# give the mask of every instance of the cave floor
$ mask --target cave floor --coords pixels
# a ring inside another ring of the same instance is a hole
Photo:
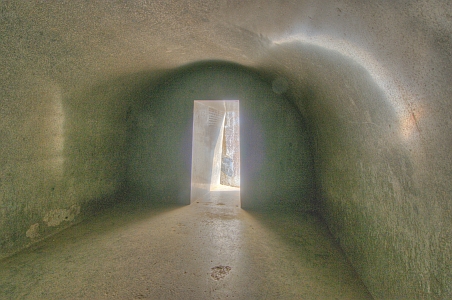
[[[249,212],[236,207],[239,194],[238,190],[214,190],[204,198],[189,206],[145,205],[132,202],[116,205],[81,223],[0,262],[0,299],[236,299],[372,299],[368,292],[319,218],[314,214],[285,211],[259,212]]]

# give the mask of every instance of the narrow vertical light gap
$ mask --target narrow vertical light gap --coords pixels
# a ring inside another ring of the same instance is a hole
[[[191,180],[191,203],[194,203],[214,189],[216,192],[229,190],[238,191],[240,186],[240,167],[239,104],[239,100],[194,100],[193,121],[192,161]],[[240,203],[239,198],[236,202]]]
[[[234,102],[232,107],[226,108],[224,126],[223,134],[222,161],[220,184],[240,188],[240,147],[239,124],[239,114],[238,101],[236,105]]]

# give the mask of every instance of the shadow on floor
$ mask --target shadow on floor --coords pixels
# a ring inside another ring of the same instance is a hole
[[[246,299],[371,299],[366,289],[354,272],[320,220],[313,214],[278,212],[247,212],[233,205],[223,205],[234,193],[220,193],[213,192],[206,201],[187,206],[144,205],[132,202],[119,204],[103,212],[93,219],[77,225],[8,259],[0,262],[0,299],[223,299],[227,298]]]

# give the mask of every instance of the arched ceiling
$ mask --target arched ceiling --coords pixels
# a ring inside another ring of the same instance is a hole
[[[100,124],[113,124],[111,131],[122,131],[118,121],[126,110],[133,85],[152,85],[161,74],[193,62],[215,60],[228,61],[252,68],[289,99],[308,121],[312,137],[319,200],[323,204],[322,215],[375,298],[388,299],[400,296],[442,298],[452,295],[451,211],[452,123],[452,6],[448,0],[385,1],[323,0],[179,1],[138,1],[2,1],[0,6],[0,73],[2,145],[3,174],[14,174],[15,165],[49,155],[63,155],[69,145],[100,136],[104,129]],[[69,206],[73,198],[96,198],[102,189],[88,188],[74,180],[67,184],[73,189],[70,197],[63,197]],[[27,177],[29,167],[22,166],[20,181],[42,185]],[[67,161],[60,157],[51,162],[58,174]],[[35,197],[29,185],[21,198],[48,198],[47,193]],[[112,143],[119,147],[125,142],[109,133]],[[103,186],[108,193],[116,188],[113,180]],[[67,137],[67,127],[77,126],[77,133]],[[25,205],[30,212],[40,204],[31,201]],[[89,167],[79,167],[78,173],[93,172]],[[86,121],[89,115],[100,119],[99,123]],[[95,169],[96,174],[109,173]]]

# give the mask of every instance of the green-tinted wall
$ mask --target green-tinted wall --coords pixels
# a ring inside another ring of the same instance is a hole
[[[275,92],[271,84],[264,81],[251,71],[233,64],[214,62],[206,62],[174,71],[160,79],[160,85],[149,90],[147,98],[135,110],[137,125],[132,134],[133,138],[130,149],[131,161],[128,171],[128,178],[133,190],[146,199],[150,197],[151,201],[163,201],[189,203],[192,141],[193,105],[194,100],[240,100],[241,175],[241,199],[243,208],[253,209],[287,206],[300,210],[313,210],[313,171],[307,129],[303,122],[301,115],[282,95]]]
[[[344,0],[154,1],[0,1],[0,258],[84,218],[104,206],[128,185],[142,199],[185,203],[189,189],[192,100],[222,96],[241,99],[242,133],[242,180],[243,207],[261,207],[286,202],[299,209],[309,209],[310,187],[303,147],[307,146],[304,133],[308,132],[314,160],[316,202],[325,221],[375,299],[452,299],[452,134],[452,51],[452,6],[449,0],[352,1]],[[207,60],[227,61],[246,67],[251,73],[235,66],[209,70],[209,65],[179,69],[183,65]]]

